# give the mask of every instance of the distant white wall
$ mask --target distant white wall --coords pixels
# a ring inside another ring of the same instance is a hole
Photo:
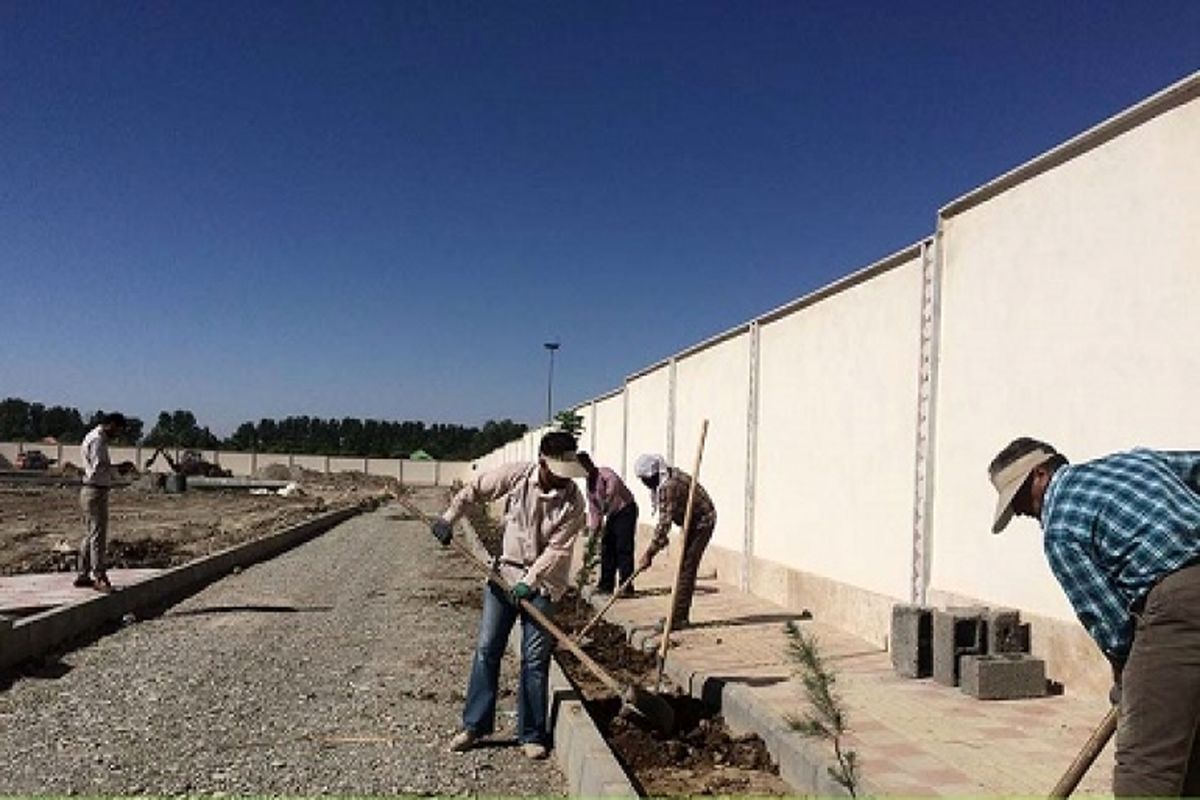
[[[298,468],[316,472],[335,471],[345,471],[354,470],[361,471],[363,462],[361,458],[353,459],[357,466],[347,466],[348,459],[338,459],[338,465],[333,465],[333,459],[328,459],[324,456],[316,455],[303,455],[297,454],[290,457],[292,466]]]
[[[630,478],[628,484],[641,508],[647,510],[642,519],[647,520],[650,507],[650,494],[634,477],[633,469],[636,459],[640,454],[655,453],[665,456],[667,452],[668,404],[670,370],[668,365],[663,365],[651,371],[630,380],[625,387],[627,402],[627,415],[625,419],[627,442],[625,462],[620,472]]]
[[[623,464],[624,398],[620,392],[595,402],[595,443],[592,457],[598,465],[606,466],[618,472],[627,481],[633,480],[632,472]]]
[[[449,461],[411,461],[407,460],[278,453],[249,453],[230,451],[200,450],[203,458],[229,471],[235,476],[249,476],[264,467],[274,464],[305,469],[315,472],[357,472],[395,478],[403,478],[403,482],[424,485],[449,485],[456,480],[467,481],[474,474],[475,468],[471,462]],[[40,450],[60,464],[69,462],[79,466],[79,445],[5,442],[0,442],[0,453],[13,464],[21,450]],[[145,462],[156,450],[150,447],[110,447],[110,458],[115,463],[131,461],[141,470]],[[164,460],[155,466],[164,472],[168,467]],[[173,448],[170,455],[177,459],[181,451]],[[497,453],[485,457],[500,463]]]

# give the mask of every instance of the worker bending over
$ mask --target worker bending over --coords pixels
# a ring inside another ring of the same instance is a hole
[[[648,569],[655,555],[668,545],[668,535],[673,524],[683,527],[689,491],[693,480],[687,473],[672,467],[659,455],[642,455],[635,461],[635,473],[651,492],[653,513],[658,516],[652,540],[638,563],[638,570]],[[678,630],[690,624],[689,616],[698,571],[704,551],[712,536],[716,522],[715,508],[706,490],[697,482],[689,531],[684,534],[684,548],[678,580],[679,584],[669,622],[670,629]]]
[[[585,505],[581,492],[572,479],[586,476],[577,459],[575,438],[564,432],[550,432],[542,437],[537,462],[505,465],[479,475],[453,497],[448,509],[432,525],[434,535],[444,546],[450,544],[453,526],[466,509],[506,497],[505,520],[498,571],[512,588],[510,598],[491,580],[485,585],[482,616],[460,730],[449,743],[452,752],[472,749],[480,738],[494,731],[499,672],[508,637],[519,615],[522,621],[521,667],[517,696],[517,734],[525,755],[533,759],[545,758],[550,740],[547,721],[549,664],[554,640],[518,607],[523,599],[551,618],[554,604],[568,588],[572,548],[584,523]]]
[[[1043,552],[1082,623],[1113,665],[1114,697],[1120,708],[1113,787],[1115,796],[1200,795],[1200,543],[1200,452],[1164,452],[1138,448],[1074,466],[1050,445],[1024,436],[1007,445],[989,465],[989,476],[999,495],[992,532],[999,533],[1014,515],[1037,518],[1044,532]]]
[[[597,589],[599,593],[612,594],[615,586],[624,584],[634,574],[634,554],[638,509],[632,493],[615,471],[606,467],[597,467],[587,453],[581,451],[577,456],[587,474],[586,483],[588,506],[588,537],[600,535],[600,568]],[[628,584],[624,590],[624,596],[631,596],[634,592],[633,584]],[[618,574],[621,581],[617,584]]]

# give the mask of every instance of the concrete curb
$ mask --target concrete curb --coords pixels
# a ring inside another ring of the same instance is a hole
[[[799,793],[821,796],[849,796],[849,792],[830,778],[828,769],[833,763],[829,744],[809,739],[793,731],[774,706],[755,695],[751,687],[737,682],[738,679],[690,670],[686,664],[673,667],[668,657],[666,673],[692,696],[719,710],[730,728],[735,731],[753,732],[761,738],[779,765],[780,777]],[[860,793],[874,794],[873,790],[860,779]]]
[[[822,796],[849,796],[849,792],[830,778],[828,769],[834,762],[828,745],[811,740],[793,731],[775,707],[755,695],[751,687],[738,682],[738,678],[695,669],[682,659],[667,657],[664,673],[691,696],[720,711],[731,730],[755,733],[763,740],[769,752],[779,765],[780,777],[799,794]],[[638,625],[612,620],[622,626],[632,647],[649,652],[656,651],[659,635],[654,626]],[[859,794],[875,794],[874,788],[868,782],[860,778]]]
[[[638,791],[601,734],[584,706],[579,693],[564,672],[555,655],[550,668],[550,713],[555,759],[568,782],[568,792],[574,797],[641,797]],[[466,534],[465,539],[476,556],[486,563],[492,559],[480,542],[470,522],[464,518],[460,523]],[[508,648],[519,656],[519,645],[516,637],[510,637]]]
[[[363,508],[355,507],[333,512],[258,539],[240,544],[181,565],[107,595],[99,595],[21,619],[0,618],[0,669],[6,669],[61,647],[112,622],[118,622],[127,614],[185,596],[222,577],[238,567],[244,567],[269,558],[309,540],[361,512]]]

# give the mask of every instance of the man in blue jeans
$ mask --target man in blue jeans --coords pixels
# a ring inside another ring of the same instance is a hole
[[[527,600],[549,617],[553,612],[553,604],[568,588],[572,551],[576,537],[584,525],[586,503],[573,479],[587,475],[577,459],[575,438],[564,432],[551,432],[542,437],[537,462],[505,465],[480,475],[454,496],[447,511],[433,523],[433,533],[444,546],[450,543],[454,523],[462,516],[465,507],[505,498],[504,529],[498,567],[500,574],[512,588],[511,598],[490,581],[484,589],[483,611],[464,710],[462,729],[451,739],[450,750],[458,752],[472,749],[482,737],[493,733],[500,665],[510,633],[519,615],[522,620],[521,667],[517,697],[517,734],[525,755],[532,759],[545,758],[550,741],[547,722],[549,662],[554,643],[552,637],[518,609],[519,600]]]

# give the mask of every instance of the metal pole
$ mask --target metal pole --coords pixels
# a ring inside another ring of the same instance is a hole
[[[549,426],[553,419],[553,413],[552,409],[553,405],[553,381],[554,359],[555,351],[561,346],[558,341],[544,343],[544,347],[549,351],[549,366],[547,390],[547,425]]]

